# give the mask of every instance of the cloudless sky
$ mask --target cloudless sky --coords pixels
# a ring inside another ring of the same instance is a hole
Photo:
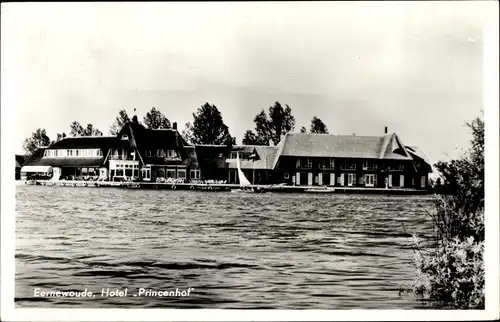
[[[400,136],[405,145],[419,145],[433,162],[455,156],[457,148],[467,147],[471,136],[464,123],[481,114],[483,107],[483,7],[476,2],[412,2],[392,2],[238,3],[68,3],[64,4],[36,3],[2,4],[2,80],[15,90],[8,101],[2,101],[2,109],[14,109],[17,117],[12,138],[16,153],[22,153],[22,143],[37,127],[45,128],[52,140],[61,132],[68,133],[70,122],[77,120],[84,126],[90,122],[106,135],[119,110],[124,108],[131,116],[135,107],[140,120],[153,105],[183,129],[185,123],[192,120],[192,113],[205,102],[215,104],[222,113],[224,121],[239,144],[245,131],[254,128],[253,117],[277,101],[291,106],[298,130],[302,126],[309,128],[312,117],[316,116],[323,120],[332,134],[382,135],[385,126]]]

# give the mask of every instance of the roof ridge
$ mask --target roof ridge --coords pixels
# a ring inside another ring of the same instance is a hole
[[[379,152],[379,158],[382,159],[385,157],[385,151],[386,151],[389,144],[393,138],[394,133],[390,133],[392,134],[386,134],[380,138],[383,140],[380,151]]]
[[[60,140],[61,141],[67,139],[73,139],[90,138],[118,138],[115,136],[67,136]]]
[[[306,136],[304,135],[311,136],[315,136],[313,135],[322,136],[327,136],[346,137],[358,137],[377,138],[382,138],[386,135],[382,136],[372,135],[354,135],[344,134],[318,133],[290,133],[290,135],[301,135]]]

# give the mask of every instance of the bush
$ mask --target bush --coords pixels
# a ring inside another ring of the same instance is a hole
[[[411,289],[414,294],[432,299],[445,305],[461,309],[484,309],[485,294],[484,293],[484,264],[483,259],[484,245],[484,241],[475,241],[473,237],[469,237],[467,240],[463,241],[457,238],[445,243],[440,247],[429,252],[415,251],[415,261],[417,269],[417,276],[412,285]]]
[[[439,162],[436,166],[445,180],[446,189],[452,195],[436,195],[435,202],[435,210],[428,213],[432,219],[434,231],[432,245],[426,251],[416,236],[411,243],[414,252],[417,275],[410,287],[410,291],[417,295],[427,297],[444,305],[462,309],[484,309],[485,298],[484,261],[483,257],[484,251],[484,120],[477,118],[467,125],[473,130],[472,148],[461,159],[448,162]]]

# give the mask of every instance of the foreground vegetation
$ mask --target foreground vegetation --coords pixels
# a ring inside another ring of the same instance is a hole
[[[432,245],[425,248],[415,235],[412,241],[412,247],[414,251],[417,276],[408,289],[415,294],[438,302],[445,306],[460,309],[484,309],[485,302],[484,255],[484,122],[480,117],[468,124],[473,133],[472,147],[459,159],[448,162],[439,162],[436,166],[443,179],[444,189],[448,194],[436,195],[434,210],[428,213],[432,218],[434,231]]]

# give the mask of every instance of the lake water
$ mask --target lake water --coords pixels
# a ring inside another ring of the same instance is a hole
[[[17,186],[16,194],[16,307],[140,308],[335,309],[411,309],[428,308],[429,304],[412,296],[398,294],[398,283],[412,280],[415,274],[412,251],[403,228],[424,238],[431,234],[431,223],[423,208],[432,209],[430,197],[404,196],[281,194],[277,193],[253,194],[218,192],[135,190],[108,188],[80,188],[33,186]],[[92,291],[96,297],[79,298],[63,297],[34,297],[35,288],[41,291]],[[140,288],[173,292],[190,290],[189,296],[133,296]],[[102,289],[127,290],[127,297],[102,297]]]

